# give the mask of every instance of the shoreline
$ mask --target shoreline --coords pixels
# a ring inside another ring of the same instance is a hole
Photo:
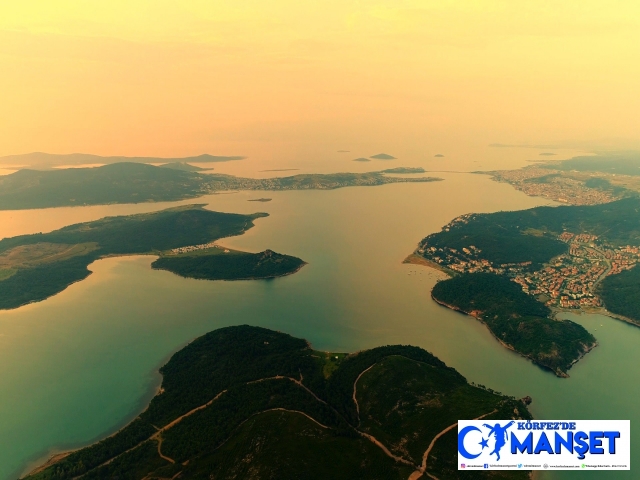
[[[538,362],[529,355],[518,351],[512,346],[506,343],[498,337],[481,317],[472,312],[467,312],[459,308],[437,299],[431,291],[430,295],[433,301],[449,309],[472,317],[481,322],[498,342],[504,347],[531,361],[534,364],[542,368],[551,372],[558,377],[563,378],[571,378],[567,372],[560,370],[554,370],[549,367]],[[636,323],[630,319],[612,313],[603,308],[601,309],[595,309],[591,312],[585,311],[581,309],[568,309],[552,308],[552,317],[561,312],[586,314],[595,313],[629,323],[640,328],[640,323]],[[456,273],[424,258],[414,252],[405,258],[405,260],[401,263],[421,265],[440,271],[451,277]],[[567,371],[593,349],[599,345],[597,341],[585,350],[575,359],[571,363],[567,369]]]
[[[529,360],[534,364],[544,369],[549,371],[558,377],[563,378],[569,378],[569,375],[565,372],[561,370],[560,371],[554,370],[549,367],[538,362],[530,356],[524,353],[518,351],[512,346],[506,343],[496,336],[495,334],[481,317],[471,312],[467,312],[457,307],[448,304],[438,299],[431,294],[431,298],[440,305],[463,314],[470,316],[481,322],[498,342],[504,347]],[[596,343],[583,353],[575,360],[571,363],[570,367],[574,365],[579,360],[590,351],[598,345],[597,341]]]
[[[132,417],[122,423],[118,422],[116,429],[112,433],[99,435],[88,441],[80,444],[74,447],[65,449],[51,448],[47,454],[41,456],[37,459],[27,463],[24,466],[19,472],[18,480],[19,480],[40,472],[49,467],[63,460],[70,455],[85,448],[90,447],[116,435],[126,428],[142,415],[149,407],[153,399],[164,391],[162,384],[164,378],[159,369],[178,351],[190,343],[194,339],[191,339],[164,357],[158,365],[151,373],[154,377],[158,377],[159,381],[150,388],[139,403],[140,409],[133,410],[138,412]]]
[[[22,475],[20,478],[22,478],[28,475],[34,475],[43,471],[47,468],[57,463],[62,460],[68,456],[76,450],[70,450],[58,453],[50,455],[47,461],[39,466],[31,470],[27,473]]]
[[[554,307],[554,313],[577,313],[581,315],[584,314],[596,314],[606,316],[612,319],[614,319],[640,328],[640,322],[632,319],[628,317],[611,312],[603,307],[594,308],[586,309],[565,309],[557,307]]]
[[[110,253],[99,255],[88,264],[85,267],[88,273],[83,278],[74,280],[66,284],[58,291],[43,298],[33,299],[19,305],[6,308],[0,307],[0,312],[14,310],[34,304],[43,302],[62,293],[71,286],[87,279],[93,272],[89,267],[95,262],[100,260],[121,257],[146,256],[155,256],[161,259],[163,251],[147,251],[149,252],[129,253]],[[224,236],[213,241],[244,235],[249,230],[255,226],[254,219],[268,217],[270,214],[263,212],[259,212],[249,215],[254,217],[248,222],[250,225],[245,224],[242,230],[238,233]],[[265,277],[229,279],[230,280],[241,280],[264,279],[275,278],[295,273],[307,263],[303,263],[296,271],[281,275],[270,277]],[[179,206],[174,208],[188,208],[196,206],[202,209],[209,204],[194,204],[192,205]],[[132,214],[135,215],[146,215],[144,214]],[[163,270],[157,269],[150,267],[154,270]],[[251,253],[242,251],[242,253]],[[185,278],[193,278],[191,277],[182,277]]]

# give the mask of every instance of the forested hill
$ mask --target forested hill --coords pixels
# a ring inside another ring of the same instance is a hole
[[[74,168],[44,171],[24,169],[12,174],[0,177],[0,209],[5,210],[120,203],[136,203],[154,201],[173,201],[200,196],[208,192],[202,177],[195,173],[134,163],[117,163],[94,168]]]
[[[597,344],[595,338],[582,326],[568,320],[560,321],[550,318],[550,309],[522,291],[520,286],[506,277],[488,273],[467,273],[436,283],[432,291],[432,297],[441,304],[474,316],[486,324],[492,333],[501,343],[562,377],[566,377],[570,367]]]
[[[240,252],[219,248],[210,249],[177,255],[164,255],[152,263],[152,268],[170,271],[178,275],[189,278],[212,280],[241,280],[264,279],[279,277],[294,273],[304,266],[305,262],[296,257],[281,254],[268,250],[258,253]]]
[[[114,435],[91,446],[54,459],[27,478],[45,480],[118,478],[122,480],[149,478],[214,479],[250,478],[255,479],[401,479],[425,477],[458,478],[456,451],[457,432],[453,427],[460,418],[532,418],[523,402],[488,389],[469,385],[463,376],[426,351],[410,346],[385,346],[349,355],[314,351],[306,341],[259,327],[239,326],[219,329],[200,337],[172,356],[162,369],[162,389],[138,418]],[[472,472],[470,478],[528,479],[528,471],[490,472]],[[428,459],[426,470],[422,467],[425,453]]]

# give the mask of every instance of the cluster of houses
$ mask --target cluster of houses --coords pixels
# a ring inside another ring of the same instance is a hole
[[[203,244],[191,246],[181,247],[172,249],[171,252],[175,254],[181,254],[201,250],[209,249],[214,248],[223,249],[225,254],[229,252],[229,250],[225,248],[214,243],[206,243],[208,244]]]
[[[550,264],[535,272],[530,272],[527,268],[532,262],[494,265],[486,259],[481,258],[481,250],[473,245],[458,250],[453,248],[422,245],[418,252],[427,259],[442,266],[459,273],[473,273],[482,272],[506,275],[521,286],[524,292],[536,296],[550,306],[565,308],[600,307],[602,302],[595,292],[595,288],[602,279],[609,275],[613,275],[632,268],[640,261],[640,248],[636,246],[615,247],[600,241],[596,235],[564,232],[558,238],[569,245],[569,252],[553,259]],[[455,219],[453,223],[469,221],[467,215]]]

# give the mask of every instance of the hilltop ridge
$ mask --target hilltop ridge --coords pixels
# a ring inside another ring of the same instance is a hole
[[[458,433],[453,429],[459,418],[531,419],[524,402],[484,387],[469,385],[463,376],[423,349],[400,345],[380,347],[348,355],[314,351],[307,341],[263,328],[244,325],[218,329],[199,337],[174,355],[160,370],[163,376],[162,388],[142,414],[119,432],[95,444],[54,459],[26,477],[33,480],[100,479],[180,478],[185,479],[235,478],[380,479],[457,478],[456,456],[446,452],[453,451]],[[475,472],[475,478],[528,479],[528,471]]]

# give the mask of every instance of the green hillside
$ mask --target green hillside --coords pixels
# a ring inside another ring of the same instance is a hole
[[[640,323],[640,268],[636,266],[630,270],[605,278],[600,285],[598,291],[602,298],[607,309],[611,312],[626,317]]]
[[[432,295],[435,300],[450,307],[475,316],[487,326],[498,340],[538,364],[551,370],[559,376],[566,376],[567,372],[578,359],[596,345],[596,339],[581,326],[568,320],[558,321],[549,317],[551,313],[548,307],[523,292],[520,286],[503,276],[485,273],[475,273],[458,275],[437,283],[432,290]]]
[[[161,258],[155,266],[173,271],[187,277],[217,279],[272,278],[297,271],[304,263],[300,259],[275,253],[263,259],[241,252],[229,256],[213,257],[203,247],[218,239],[241,234],[253,226],[253,220],[267,214],[240,215],[207,211],[196,204],[147,214],[104,218],[100,220],[73,225],[45,234],[24,235],[0,240],[0,309],[8,309],[43,300],[64,290],[68,285],[85,278],[90,274],[87,266],[98,258],[111,255],[144,254],[167,255],[168,259]],[[177,255],[171,251],[181,247],[191,247],[206,255]]]
[[[523,402],[488,390],[469,385],[461,375],[425,351],[415,347],[398,346],[382,347],[346,356],[338,355],[338,367],[327,377],[324,366],[330,356],[313,350],[306,341],[258,327],[239,326],[220,329],[200,337],[175,354],[161,370],[163,381],[161,391],[138,418],[116,434],[89,447],[76,451],[45,468],[32,473],[28,478],[41,480],[81,478],[88,479],[118,478],[122,480],[147,478],[224,479],[246,478],[261,479],[286,478],[325,479],[406,479],[414,472],[423,473],[422,457],[436,434],[453,425],[461,418],[531,418]],[[443,479],[457,475],[456,455],[454,449],[438,458],[427,456],[426,473]],[[470,472],[470,478],[494,478],[527,479],[528,472]]]

